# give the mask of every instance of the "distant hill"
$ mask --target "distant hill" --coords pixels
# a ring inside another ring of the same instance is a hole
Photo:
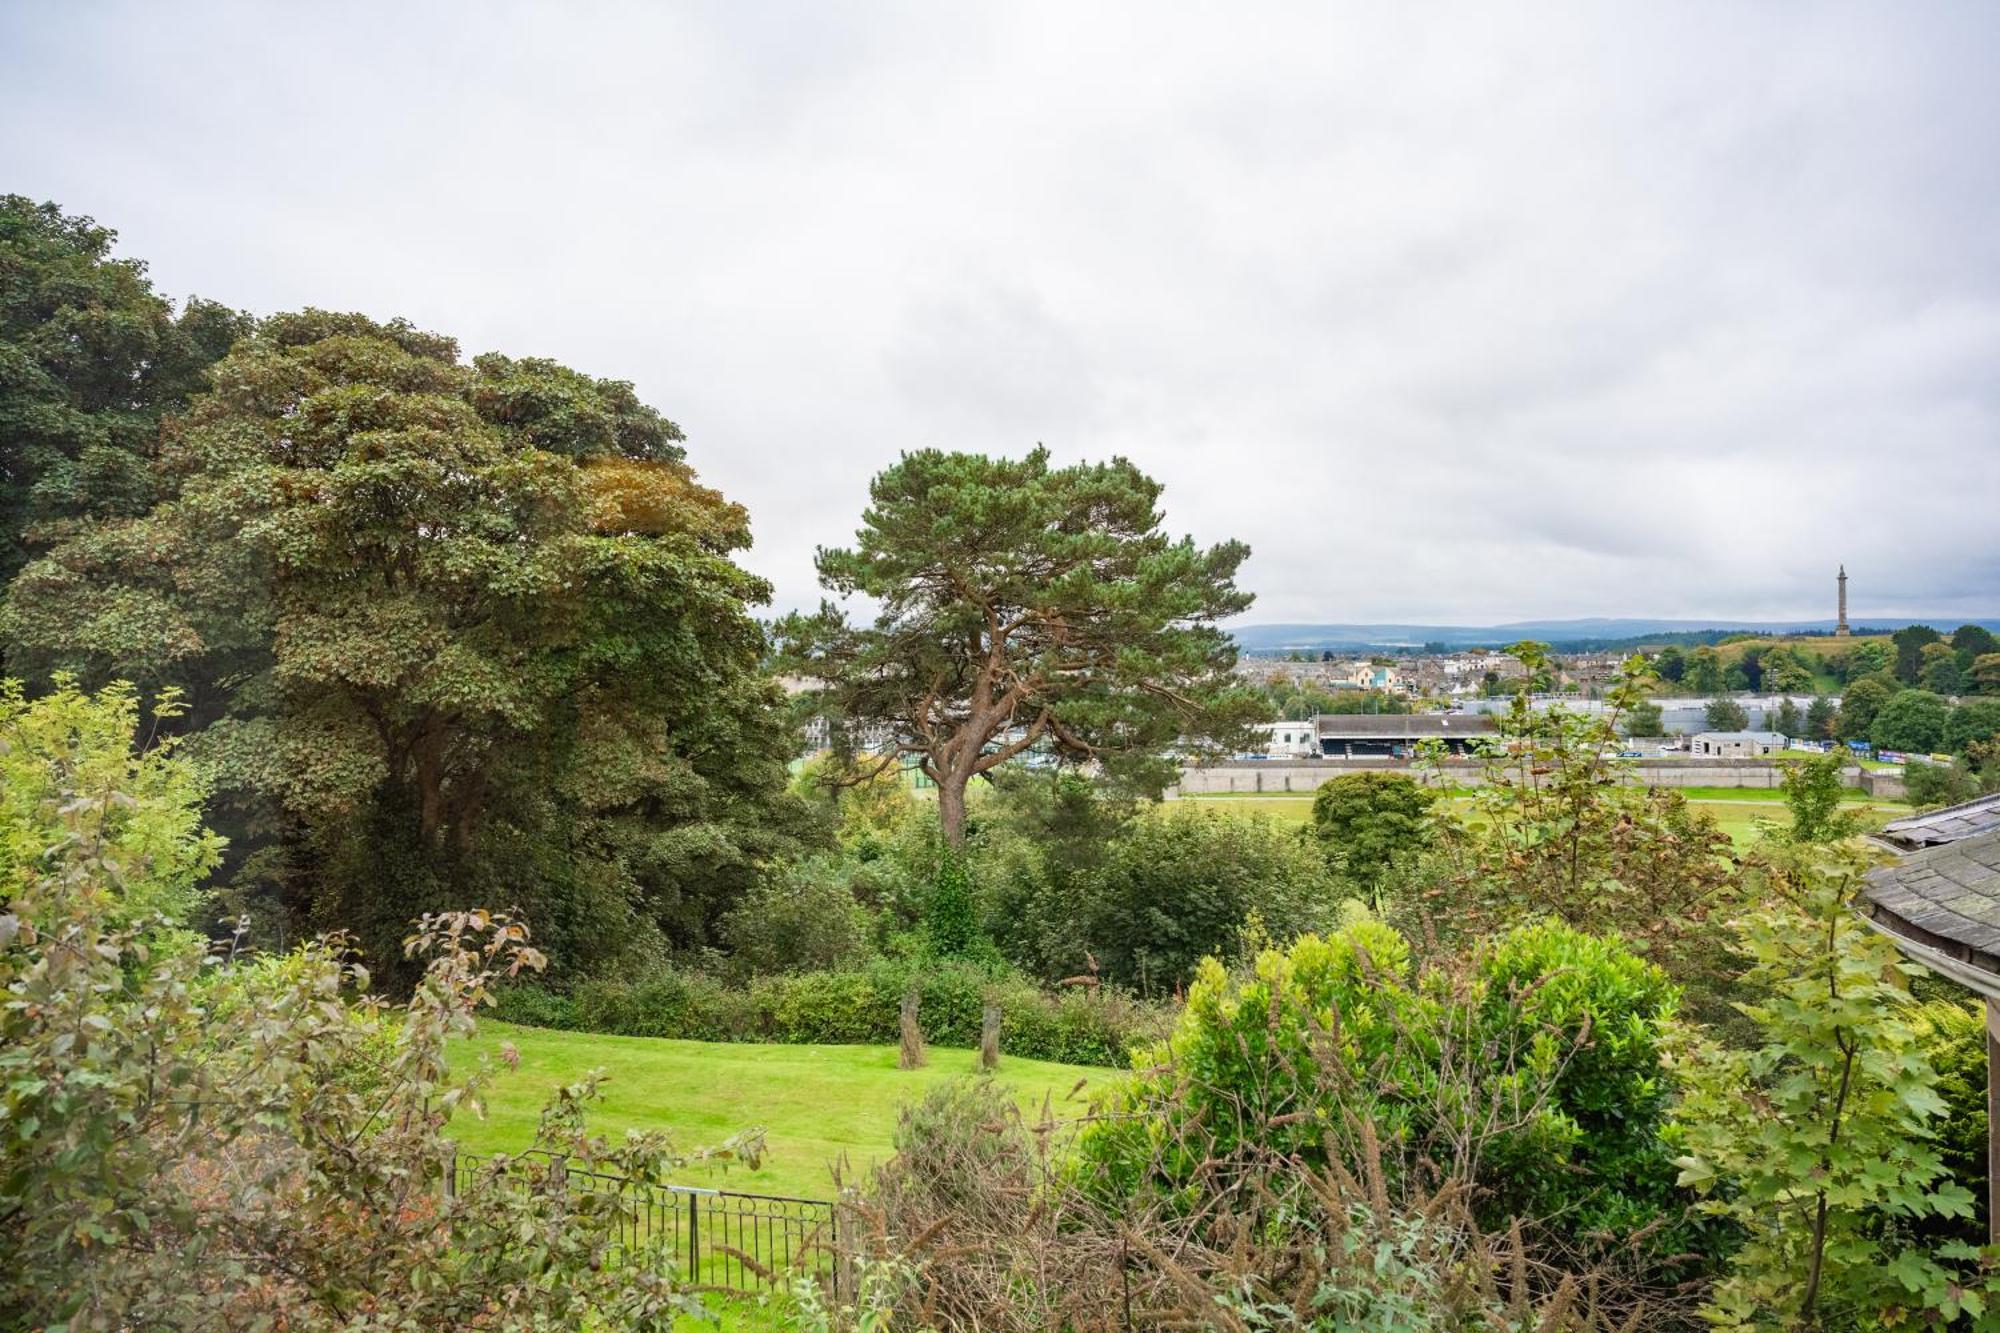
[[[1832,633],[1834,620],[1809,620],[1745,622],[1627,618],[1586,618],[1578,619],[1515,622],[1488,626],[1461,626],[1402,624],[1279,624],[1239,626],[1231,631],[1242,651],[1255,654],[1312,651],[1409,648],[1438,643],[1451,648],[1498,646],[1530,638],[1558,646],[1615,646],[1654,636],[1699,636],[1749,632],[1773,634]],[[1960,616],[1930,617],[1897,617],[1852,623],[1855,633],[1926,622],[1946,633],[1969,621]],[[2000,619],[1975,619],[1970,622],[2000,633]]]

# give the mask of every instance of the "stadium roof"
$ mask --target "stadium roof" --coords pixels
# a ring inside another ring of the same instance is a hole
[[[1316,732],[1321,737],[1368,739],[1420,739],[1490,734],[1498,728],[1495,719],[1487,715],[1465,713],[1457,714],[1421,713],[1417,714],[1319,714],[1315,719]]]

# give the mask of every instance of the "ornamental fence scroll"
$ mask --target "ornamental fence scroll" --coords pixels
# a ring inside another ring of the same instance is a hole
[[[832,1201],[636,1181],[624,1177],[570,1167],[563,1158],[538,1152],[518,1155],[546,1162],[550,1187],[620,1196],[613,1255],[663,1245],[683,1274],[698,1288],[747,1296],[784,1288],[798,1274],[817,1276],[828,1282],[837,1295],[843,1287],[835,1243],[837,1208]],[[493,1157],[457,1154],[446,1174],[446,1187],[455,1194],[495,1162]]]

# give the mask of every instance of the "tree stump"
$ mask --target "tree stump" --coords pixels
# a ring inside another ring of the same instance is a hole
[[[998,1004],[988,1001],[983,1010],[981,1043],[979,1053],[979,1069],[986,1071],[996,1070],[1000,1062],[999,1041],[1001,1011]]]
[[[898,1068],[906,1070],[922,1067],[927,1061],[924,1040],[918,1021],[919,992],[913,988],[903,996],[900,1014],[900,1042]]]

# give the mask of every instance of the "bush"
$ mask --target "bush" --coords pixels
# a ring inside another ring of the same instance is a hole
[[[1790,840],[1797,843],[1823,843],[1837,840],[1851,833],[1853,822],[1840,811],[1843,793],[1842,770],[1847,758],[1838,752],[1829,752],[1787,767],[1781,780],[1791,817]]]
[[[183,927],[207,895],[202,881],[219,862],[224,841],[203,827],[199,814],[206,787],[188,760],[175,753],[170,738],[139,752],[140,707],[132,687],[117,683],[94,695],[83,693],[69,677],[58,676],[52,692],[29,703],[17,681],[0,681],[0,902],[40,901],[67,912],[68,897],[30,894],[32,884],[50,876],[63,882],[68,893],[103,894],[101,926],[114,930],[144,922],[150,931],[162,921]],[[177,698],[168,693],[153,707],[157,719],[178,716]]]
[[[1432,793],[1405,774],[1369,771],[1340,775],[1321,785],[1314,796],[1311,829],[1338,869],[1363,887],[1374,888],[1395,863],[1423,848],[1430,840],[1429,818],[1435,799]]]
[[[1088,933],[1088,913],[1099,873],[1127,834],[1136,815],[1137,803],[1107,793],[1090,779],[1075,773],[998,772],[992,799],[982,804],[980,835],[973,864],[985,910],[983,928],[1005,958],[1047,983],[1091,972],[1092,943]]]
[[[755,1025],[748,993],[701,973],[663,968],[634,983],[597,979],[578,985],[573,996],[578,1030],[639,1036],[668,1037],[710,1041],[751,1040]]]
[[[1132,1048],[1160,1039],[1169,1021],[1162,1011],[1113,992],[1083,986],[1059,995],[1046,993],[1019,974],[960,961],[881,961],[863,969],[765,976],[739,987],[696,972],[666,968],[639,980],[597,979],[580,984],[568,998],[529,984],[503,990],[495,1016],[509,1022],[620,1035],[793,1044],[883,1044],[897,1041],[900,998],[914,985],[919,994],[919,1017],[927,1040],[936,1045],[971,1048],[978,1045],[985,1005],[990,998],[1002,1008],[1002,1055],[1088,1065],[1123,1066]]]
[[[1630,662],[1608,695],[1613,708],[1603,715],[1532,706],[1523,695],[1502,716],[1483,761],[1483,781],[1467,793],[1465,817],[1439,826],[1438,849],[1417,864],[1412,882],[1388,897],[1387,913],[1412,939],[1464,945],[1516,924],[1552,916],[1588,933],[1618,937],[1687,989],[1688,1007],[1700,1020],[1727,1022],[1734,1018],[1725,957],[1714,948],[1704,921],[1730,878],[1729,843],[1713,822],[1674,791],[1641,785],[1614,732],[1619,709],[1641,697],[1645,679]],[[1531,645],[1519,652],[1525,663],[1544,660]]]
[[[559,1030],[578,1030],[582,1026],[573,996],[533,984],[509,984],[495,988],[491,1016],[498,1021],[534,1027]]]
[[[1596,939],[1555,922],[1519,927],[1468,957],[1414,967],[1407,942],[1387,925],[1363,920],[1329,937],[1305,936],[1284,951],[1262,951],[1246,974],[1234,976],[1207,959],[1170,1039],[1137,1060],[1147,1071],[1110,1093],[1101,1118],[1079,1140],[1086,1167],[1110,1195],[1186,1191],[1196,1176],[1253,1145],[1316,1168],[1366,1155],[1368,1143],[1379,1143],[1391,1178],[1406,1189],[1429,1183],[1437,1173],[1466,1180],[1479,1191],[1481,1222],[1548,1218],[1578,1237],[1603,1228],[1625,1237],[1650,1224],[1675,1222],[1683,1210],[1662,1130],[1668,1090],[1661,1071],[1660,1040],[1679,997],[1662,972],[1613,940]],[[1683,1249],[1688,1237],[1670,1225],[1656,1243]]]
[[[1702,1210],[1739,1229],[1741,1240],[1704,1313],[1715,1323],[1732,1327],[1787,1328],[1942,1326],[2000,1300],[2000,1283],[1987,1256],[1962,1243],[1908,1245],[1908,1230],[1973,1216],[1971,1193],[1948,1176],[1937,1139],[1937,1120],[1948,1109],[1907,999],[1906,978],[1918,970],[1853,910],[1870,858],[1853,848],[1776,848],[1747,884],[1731,933],[1758,999],[1743,1009],[1756,1028],[1750,1049],[1726,1049],[1698,1039],[1677,1055],[1683,1095],[1675,1111],[1683,1181],[1703,1195]]]
[[[1907,797],[1916,807],[1941,807],[1972,799],[1980,794],[1980,782],[1962,763],[1942,764],[1913,759],[1904,766],[1904,777]]]
[[[1913,1007],[1911,1017],[1921,1048],[1938,1077],[1936,1091],[1946,1105],[1937,1122],[1937,1146],[1947,1176],[1971,1195],[1974,1213],[1964,1219],[1942,1219],[1924,1231],[1981,1245],[1987,1240],[1988,1128],[1986,1028],[1980,1004],[1938,998]]]
[[[1172,1128],[1147,1146],[1182,1167],[1172,1190],[1105,1194],[1077,1154],[1077,1126],[1030,1117],[991,1080],[967,1078],[935,1088],[901,1114],[894,1154],[859,1190],[844,1191],[835,1244],[856,1277],[854,1304],[839,1310],[816,1287],[800,1286],[788,1327],[817,1330],[904,1327],[997,1330],[1208,1327],[1237,1330],[1336,1329],[1365,1333],[1534,1328],[1563,1333],[1680,1325],[1686,1298],[1673,1292],[1655,1301],[1617,1264],[1582,1262],[1564,1241],[1514,1228],[1487,1231],[1472,1214],[1473,1189],[1462,1175],[1419,1184],[1388,1166],[1380,1143],[1365,1134],[1338,1144],[1318,1161],[1302,1159],[1270,1134],[1240,1136],[1225,1149],[1231,1116],[1203,1116],[1185,1101],[1162,1104],[1155,1122]]]
[[[443,1130],[453,1107],[478,1105],[490,1071],[452,1067],[476,1012],[500,977],[543,965],[522,924],[482,911],[425,916],[405,947],[424,970],[410,1001],[394,1010],[364,996],[370,981],[345,936],[315,940],[283,955],[216,960],[195,937],[134,916],[187,903],[216,844],[199,822],[197,785],[179,765],[131,757],[133,713],[122,690],[93,701],[64,687],[53,697],[61,725],[1,693],[0,845],[8,856],[0,930],[0,1160],[0,1306],[9,1328],[166,1328],[663,1328],[703,1309],[684,1288],[664,1240],[630,1242],[638,1210],[630,1192],[562,1190],[535,1157],[498,1158],[446,1185],[455,1149]],[[545,1109],[533,1145],[588,1169],[655,1180],[682,1163],[660,1134],[630,1135],[618,1149],[585,1132],[582,1112],[596,1090],[592,1080],[557,1091]],[[65,836],[47,839],[49,814],[66,822]]]
[[[1323,858],[1289,829],[1268,818],[1200,808],[1196,803],[1174,803],[1136,822],[1088,884],[1079,945],[1087,944],[1108,979],[1150,995],[1166,994],[1190,983],[1202,958],[1235,954],[1246,923],[1255,915],[1272,938],[1284,941],[1328,923],[1342,894]]]
[[[850,867],[835,858],[815,858],[766,874],[722,921],[721,934],[736,973],[741,976],[829,969],[858,965],[871,953],[872,915],[856,901],[850,882]]]
[[[1570,1046],[1551,1083],[1553,1104],[1574,1130],[1563,1151],[1574,1170],[1549,1174],[1545,1164],[1527,1160],[1511,1171],[1503,1155],[1493,1161],[1493,1198],[1506,1210],[1530,1216],[1560,1213],[1580,1231],[1607,1230],[1627,1234],[1676,1209],[1675,1169],[1661,1139],[1672,1086],[1662,1069],[1662,1030],[1675,1013],[1680,996],[1658,967],[1634,955],[1621,941],[1587,935],[1558,923],[1540,923],[1512,930],[1477,955],[1484,1030],[1499,1035],[1503,1049],[1530,1053],[1550,1039]]]

